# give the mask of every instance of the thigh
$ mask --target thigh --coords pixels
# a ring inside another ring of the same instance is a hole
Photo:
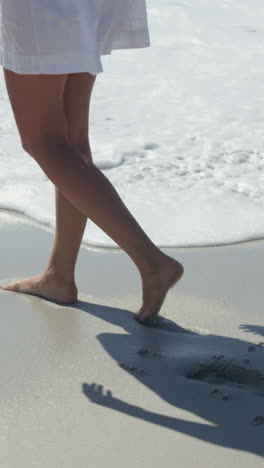
[[[64,91],[64,106],[68,129],[69,140],[81,150],[87,152],[89,145],[89,117],[90,103],[92,91],[96,78],[97,77],[87,73],[73,73],[68,75]]]
[[[56,137],[57,139],[68,140],[68,131],[67,122],[64,109],[64,93],[68,75],[31,75],[17,74],[4,68],[4,73],[7,91],[21,139],[22,145],[27,151],[46,141],[50,137]]]

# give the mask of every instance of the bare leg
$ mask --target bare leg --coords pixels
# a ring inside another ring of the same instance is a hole
[[[52,253],[45,272],[48,278],[54,280],[64,286],[64,301],[69,295],[72,301],[77,296],[77,292],[74,275],[76,262],[87,220],[87,217],[83,214],[67,200],[57,187],[55,187],[56,209],[56,233]],[[87,73],[69,74],[68,76],[64,92],[64,109],[67,122],[69,139],[83,155],[84,159],[88,162],[93,160],[88,137],[89,131],[89,122],[90,100],[92,91],[96,77]],[[53,295],[53,298],[58,300],[59,298]]]
[[[78,151],[67,143],[52,142],[52,149],[43,150],[43,157],[41,157],[41,149],[37,154],[37,161],[44,171],[53,182],[76,207],[88,216],[116,242],[131,258],[137,266],[143,281],[143,307],[141,316],[146,317],[156,315],[160,309],[169,288],[173,286],[182,274],[182,267],[174,260],[164,255],[150,240],[127,209],[114,188],[100,170],[94,164],[87,165],[80,156],[78,159]],[[58,167],[63,167],[63,171],[58,171]]]
[[[67,75],[40,75],[36,76],[20,75],[5,71],[7,87],[20,133],[24,139],[24,147],[35,159],[45,173],[54,184],[75,207],[107,233],[131,258],[138,268],[142,278],[143,294],[143,305],[139,314],[139,319],[145,321],[156,315],[159,311],[169,288],[173,286],[183,274],[183,268],[180,263],[165,254],[153,244],[123,203],[116,190],[104,175],[93,163],[87,164],[82,155],[68,140],[65,118],[61,101]],[[28,120],[24,118],[23,109],[30,103],[30,116]]]
[[[77,289],[75,285],[74,274],[75,266],[83,235],[87,221],[87,217],[82,213],[66,199],[61,191],[55,186],[56,210],[56,233],[52,253],[46,271],[52,278],[52,273],[61,283],[70,285],[74,284],[77,300]],[[75,73],[68,75],[63,93],[64,113],[66,118],[69,141],[80,151],[86,161],[93,161],[88,135],[89,135],[89,125],[90,103],[92,91],[96,77],[87,73]]]
[[[75,267],[78,255],[87,221],[87,217],[84,215],[66,199],[61,191],[55,186],[56,214],[56,230],[53,248],[49,261],[44,273],[47,279],[53,282],[56,287],[53,291],[42,291],[43,295],[61,302],[70,302],[77,301],[77,295],[78,291],[75,282]],[[89,153],[82,152],[84,157],[89,161]]]
[[[76,302],[78,293],[74,275],[77,258],[87,221],[87,217],[74,207],[55,186],[56,214],[56,230],[53,248],[50,258],[44,273],[6,285],[3,289],[11,291],[36,295],[64,304],[70,304]],[[87,73],[69,74],[64,91],[64,109],[68,127],[68,135],[71,142],[81,151],[83,156],[86,161],[92,161],[92,156],[88,137],[89,131],[89,115],[91,94],[96,77]]]

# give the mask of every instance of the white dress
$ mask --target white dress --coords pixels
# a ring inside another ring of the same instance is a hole
[[[101,60],[101,55],[109,55],[113,49],[147,48],[150,44],[147,15],[145,0],[0,0],[0,65],[17,73],[30,74],[58,74],[80,72],[88,72],[94,75],[103,71]]]

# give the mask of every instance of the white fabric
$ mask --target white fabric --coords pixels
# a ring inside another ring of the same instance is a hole
[[[17,73],[32,74],[53,74],[83,72],[88,72],[94,75],[103,71],[100,55],[110,54],[113,49],[124,49],[148,47],[150,45],[146,6],[145,0],[0,0],[0,65]]]

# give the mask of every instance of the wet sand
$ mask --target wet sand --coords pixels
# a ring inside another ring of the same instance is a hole
[[[0,465],[6,468],[41,468],[62,466],[66,468],[94,466],[170,468],[175,465],[189,467],[222,466],[262,467],[264,450],[264,357],[263,272],[264,240],[230,246],[163,250],[183,262],[186,274],[169,294],[156,327],[145,327],[134,321],[134,314],[141,305],[141,281],[136,269],[130,259],[121,250],[81,248],[76,271],[76,279],[79,290],[79,301],[74,305],[64,307],[33,296],[0,291],[0,366],[1,370],[0,429]],[[53,241],[53,231],[6,212],[0,212],[1,271],[0,284],[40,273],[46,265]]]

